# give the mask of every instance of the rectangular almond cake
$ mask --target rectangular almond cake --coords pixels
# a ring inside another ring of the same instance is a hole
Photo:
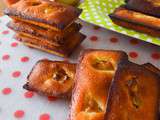
[[[125,6],[120,6],[119,8],[115,9],[115,11],[111,14],[109,15],[113,22],[118,25],[131,29],[141,32],[149,34],[153,36],[159,37],[160,35],[160,19],[156,17],[152,16],[139,12],[135,11],[125,8]]]
[[[64,30],[66,28],[76,20],[82,11],[81,9],[70,6],[60,3],[54,2],[50,2],[46,0],[20,0],[20,1],[14,4],[8,8],[4,10],[4,14],[5,14],[17,20],[37,25],[41,27],[42,27],[59,31],[62,30]]]
[[[113,82],[111,85],[107,107],[107,111],[105,116],[105,120],[159,120],[159,98],[160,76],[157,74],[149,70],[144,67],[130,62],[126,62],[126,63],[120,66],[117,70],[115,74]]]
[[[25,89],[39,93],[45,95],[50,96],[70,98],[72,89],[73,88],[75,71],[76,71],[76,66],[77,65],[62,61],[53,61],[45,59],[37,62],[36,64],[32,69],[30,73],[27,78],[27,83],[22,87]]]
[[[127,56],[124,52],[120,51],[116,51],[96,50],[87,50],[82,54],[81,54],[79,62],[76,70],[75,81],[75,86],[73,91],[72,98],[70,114],[70,119],[68,120],[104,120],[104,116],[106,111],[108,95],[109,90],[112,79],[113,76],[118,66],[119,65],[124,61],[128,60]]]

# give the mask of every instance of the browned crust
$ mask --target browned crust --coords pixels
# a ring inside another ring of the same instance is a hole
[[[143,0],[128,0],[125,7],[132,10],[137,11],[150,15],[158,17],[160,17],[160,4],[159,6],[160,2],[158,0],[149,0],[151,1]],[[154,2],[158,1],[159,2],[156,6],[156,3]]]
[[[73,80],[75,72],[76,64],[72,63],[70,63],[63,61],[53,61],[45,59],[42,59],[37,62],[32,69],[27,78],[27,83],[22,87],[25,89],[31,91],[38,92],[36,93],[48,96],[53,96],[61,98],[69,98],[71,97],[71,93],[73,85]],[[52,75],[55,71],[55,70],[57,67],[63,69],[68,72],[69,75],[70,73],[70,80],[66,82],[68,83],[63,83],[62,85],[53,83],[53,85],[52,86],[48,86],[44,83],[49,77],[50,79],[51,73]],[[47,73],[45,74],[41,74],[45,72]],[[62,87],[64,86],[68,87],[66,88]],[[46,88],[48,89],[45,89]]]
[[[69,26],[74,21],[78,18],[78,17],[82,11],[82,10],[77,8],[59,3],[55,2],[50,2],[42,0],[29,0],[23,1],[25,0],[21,0],[15,4],[4,10],[4,14],[5,14],[18,19],[22,19],[33,24],[37,23],[38,26],[38,24],[41,26],[49,28],[49,27],[55,30],[55,28],[62,30]],[[45,13],[46,8],[49,12],[50,13]],[[36,5],[37,4],[39,5]],[[53,12],[50,12],[51,11]]]
[[[76,23],[74,23],[71,25],[66,29],[64,30],[66,31],[59,31],[59,32],[48,29],[47,29],[31,24],[20,21],[18,21],[14,20],[14,21],[8,23],[7,26],[11,29],[17,32],[22,32],[26,34],[30,34],[28,35],[33,36],[40,38],[46,39],[51,41],[59,43],[59,44],[64,43],[65,37],[66,39],[69,35],[73,34],[72,35],[79,31],[80,30],[82,26],[80,24]]]
[[[25,22],[31,24],[44,28],[49,29],[56,31],[61,32],[62,30],[55,27],[47,24],[34,21],[24,19],[13,16],[10,16],[13,20]],[[67,28],[66,26],[65,30]],[[71,24],[70,23],[70,25],[71,25]],[[68,26],[69,26],[69,25],[68,24]],[[64,29],[63,28],[63,30],[64,30]]]
[[[124,21],[122,21],[112,18],[112,21],[116,24],[123,27],[130,29],[132,29],[136,31],[148,34],[152,36],[159,37],[160,37],[160,31],[153,30],[149,28],[142,26],[132,23]]]
[[[46,41],[39,39],[32,39],[28,37],[24,36],[20,34],[17,34],[16,36],[17,40],[21,41],[26,45],[40,50],[51,53],[52,54],[53,54],[63,57],[68,57],[80,43],[84,40],[86,36],[80,33],[77,33],[73,35],[68,38],[69,39],[65,41],[67,41],[66,44],[65,44],[61,46],[55,46],[50,43],[47,41]]]
[[[78,61],[80,63],[85,55],[89,54],[89,53],[92,53],[92,52],[110,52],[114,54],[118,53],[121,54],[121,58],[123,62],[123,60],[128,60],[128,56],[126,52],[121,50],[104,50],[104,49],[92,49],[90,48],[90,49],[86,49],[82,51],[82,52],[80,53]],[[123,57],[124,59],[122,59]],[[119,63],[119,64],[121,64]],[[119,61],[120,62],[120,61]]]
[[[158,120],[159,116],[158,114],[159,98],[160,92],[159,94],[160,80],[159,82],[160,77],[156,74],[147,69],[140,65],[135,64],[130,62],[126,62],[118,68],[116,72],[112,83],[111,86],[107,108],[107,112],[105,116],[105,120],[129,120],[127,119],[141,120],[145,119],[146,120]],[[136,101],[135,103],[134,99],[136,95]],[[133,91],[131,93],[130,89],[131,90]],[[132,80],[132,82],[128,81]],[[135,88],[134,90],[136,84],[136,90]],[[134,105],[136,104],[137,106]],[[134,84],[134,88],[133,87]]]
[[[160,19],[158,18],[157,18],[145,15],[141,13],[136,12],[129,10],[126,9],[122,7],[121,7],[117,9],[116,9],[114,13],[109,15],[113,22],[118,25],[131,29],[141,32],[149,34],[153,36],[159,37],[160,35],[160,25],[159,27]]]
[[[91,67],[93,61],[92,57],[94,58],[99,57],[101,58],[102,56],[108,58],[112,57],[111,58],[117,62],[113,62],[115,66],[116,69],[117,65],[118,64],[122,63],[119,61],[124,60],[124,61],[128,59],[128,57],[125,52],[120,51],[116,51],[98,50],[89,49],[87,50],[86,50],[80,55],[79,60],[76,71],[75,80],[75,86],[72,92],[72,101],[71,105],[70,116],[69,120],[104,120],[104,116],[106,107],[106,103],[108,95],[107,96],[108,92],[112,79],[112,75],[115,73],[112,71],[107,71],[109,72],[96,70],[95,69]],[[93,112],[88,112],[84,110],[85,106],[85,102],[87,102],[86,97],[89,96],[90,96],[88,101],[93,100],[95,100],[100,107],[102,109],[98,112],[93,109]]]
[[[47,39],[39,38],[41,37],[34,36],[30,34],[24,33],[26,32],[17,32],[17,34],[20,34],[22,36],[29,37],[27,38],[34,39],[39,40],[39,39],[45,43],[48,44],[58,47],[64,45],[65,43],[65,41],[60,42],[62,43],[55,41],[51,41]]]
[[[143,66],[153,72],[159,75],[160,77],[160,69],[159,69],[152,64],[150,63],[146,63],[141,66]]]
[[[155,73],[160,76],[160,69],[157,68],[157,67],[150,63],[146,63],[142,65],[142,66],[151,71]],[[159,105],[159,117],[160,115],[160,104]],[[160,103],[160,99],[159,102]]]

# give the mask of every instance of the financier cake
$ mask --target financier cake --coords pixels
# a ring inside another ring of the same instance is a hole
[[[107,107],[107,111],[105,116],[105,120],[155,120],[159,120],[159,97],[160,93],[159,92],[160,80],[160,76],[157,74],[149,70],[144,67],[130,62],[126,62],[125,64],[120,66],[117,70],[114,77],[113,82],[111,85]]]

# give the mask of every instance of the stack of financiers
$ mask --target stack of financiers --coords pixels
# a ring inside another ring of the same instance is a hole
[[[121,6],[114,11],[110,16],[113,22],[118,25],[123,26],[127,28],[133,29],[137,31],[149,34],[153,36],[159,37],[160,35],[160,15],[160,0],[126,0],[126,4]]]
[[[82,10],[77,8],[60,3],[42,0],[21,0],[15,4],[4,10],[4,14],[5,14],[9,16],[14,20],[12,22],[8,23],[8,27],[12,29],[17,32],[16,36],[15,36],[17,40],[22,41],[25,45],[45,51],[59,56],[64,57],[68,56],[85,38],[85,37],[86,36],[79,32],[82,26],[74,21],[79,17],[80,13],[81,15]]]

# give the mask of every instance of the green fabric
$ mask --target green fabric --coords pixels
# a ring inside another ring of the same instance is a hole
[[[160,38],[149,36],[149,35],[134,31],[134,30],[124,28],[114,24],[113,23],[109,17],[108,14],[112,13],[114,10],[114,9],[123,4],[124,4],[124,0],[84,0],[84,1],[80,6],[83,10],[83,12],[80,17],[83,20],[87,22],[89,22],[100,26],[110,30],[115,31],[119,33],[120,33],[145,41],[158,45],[160,45]]]

